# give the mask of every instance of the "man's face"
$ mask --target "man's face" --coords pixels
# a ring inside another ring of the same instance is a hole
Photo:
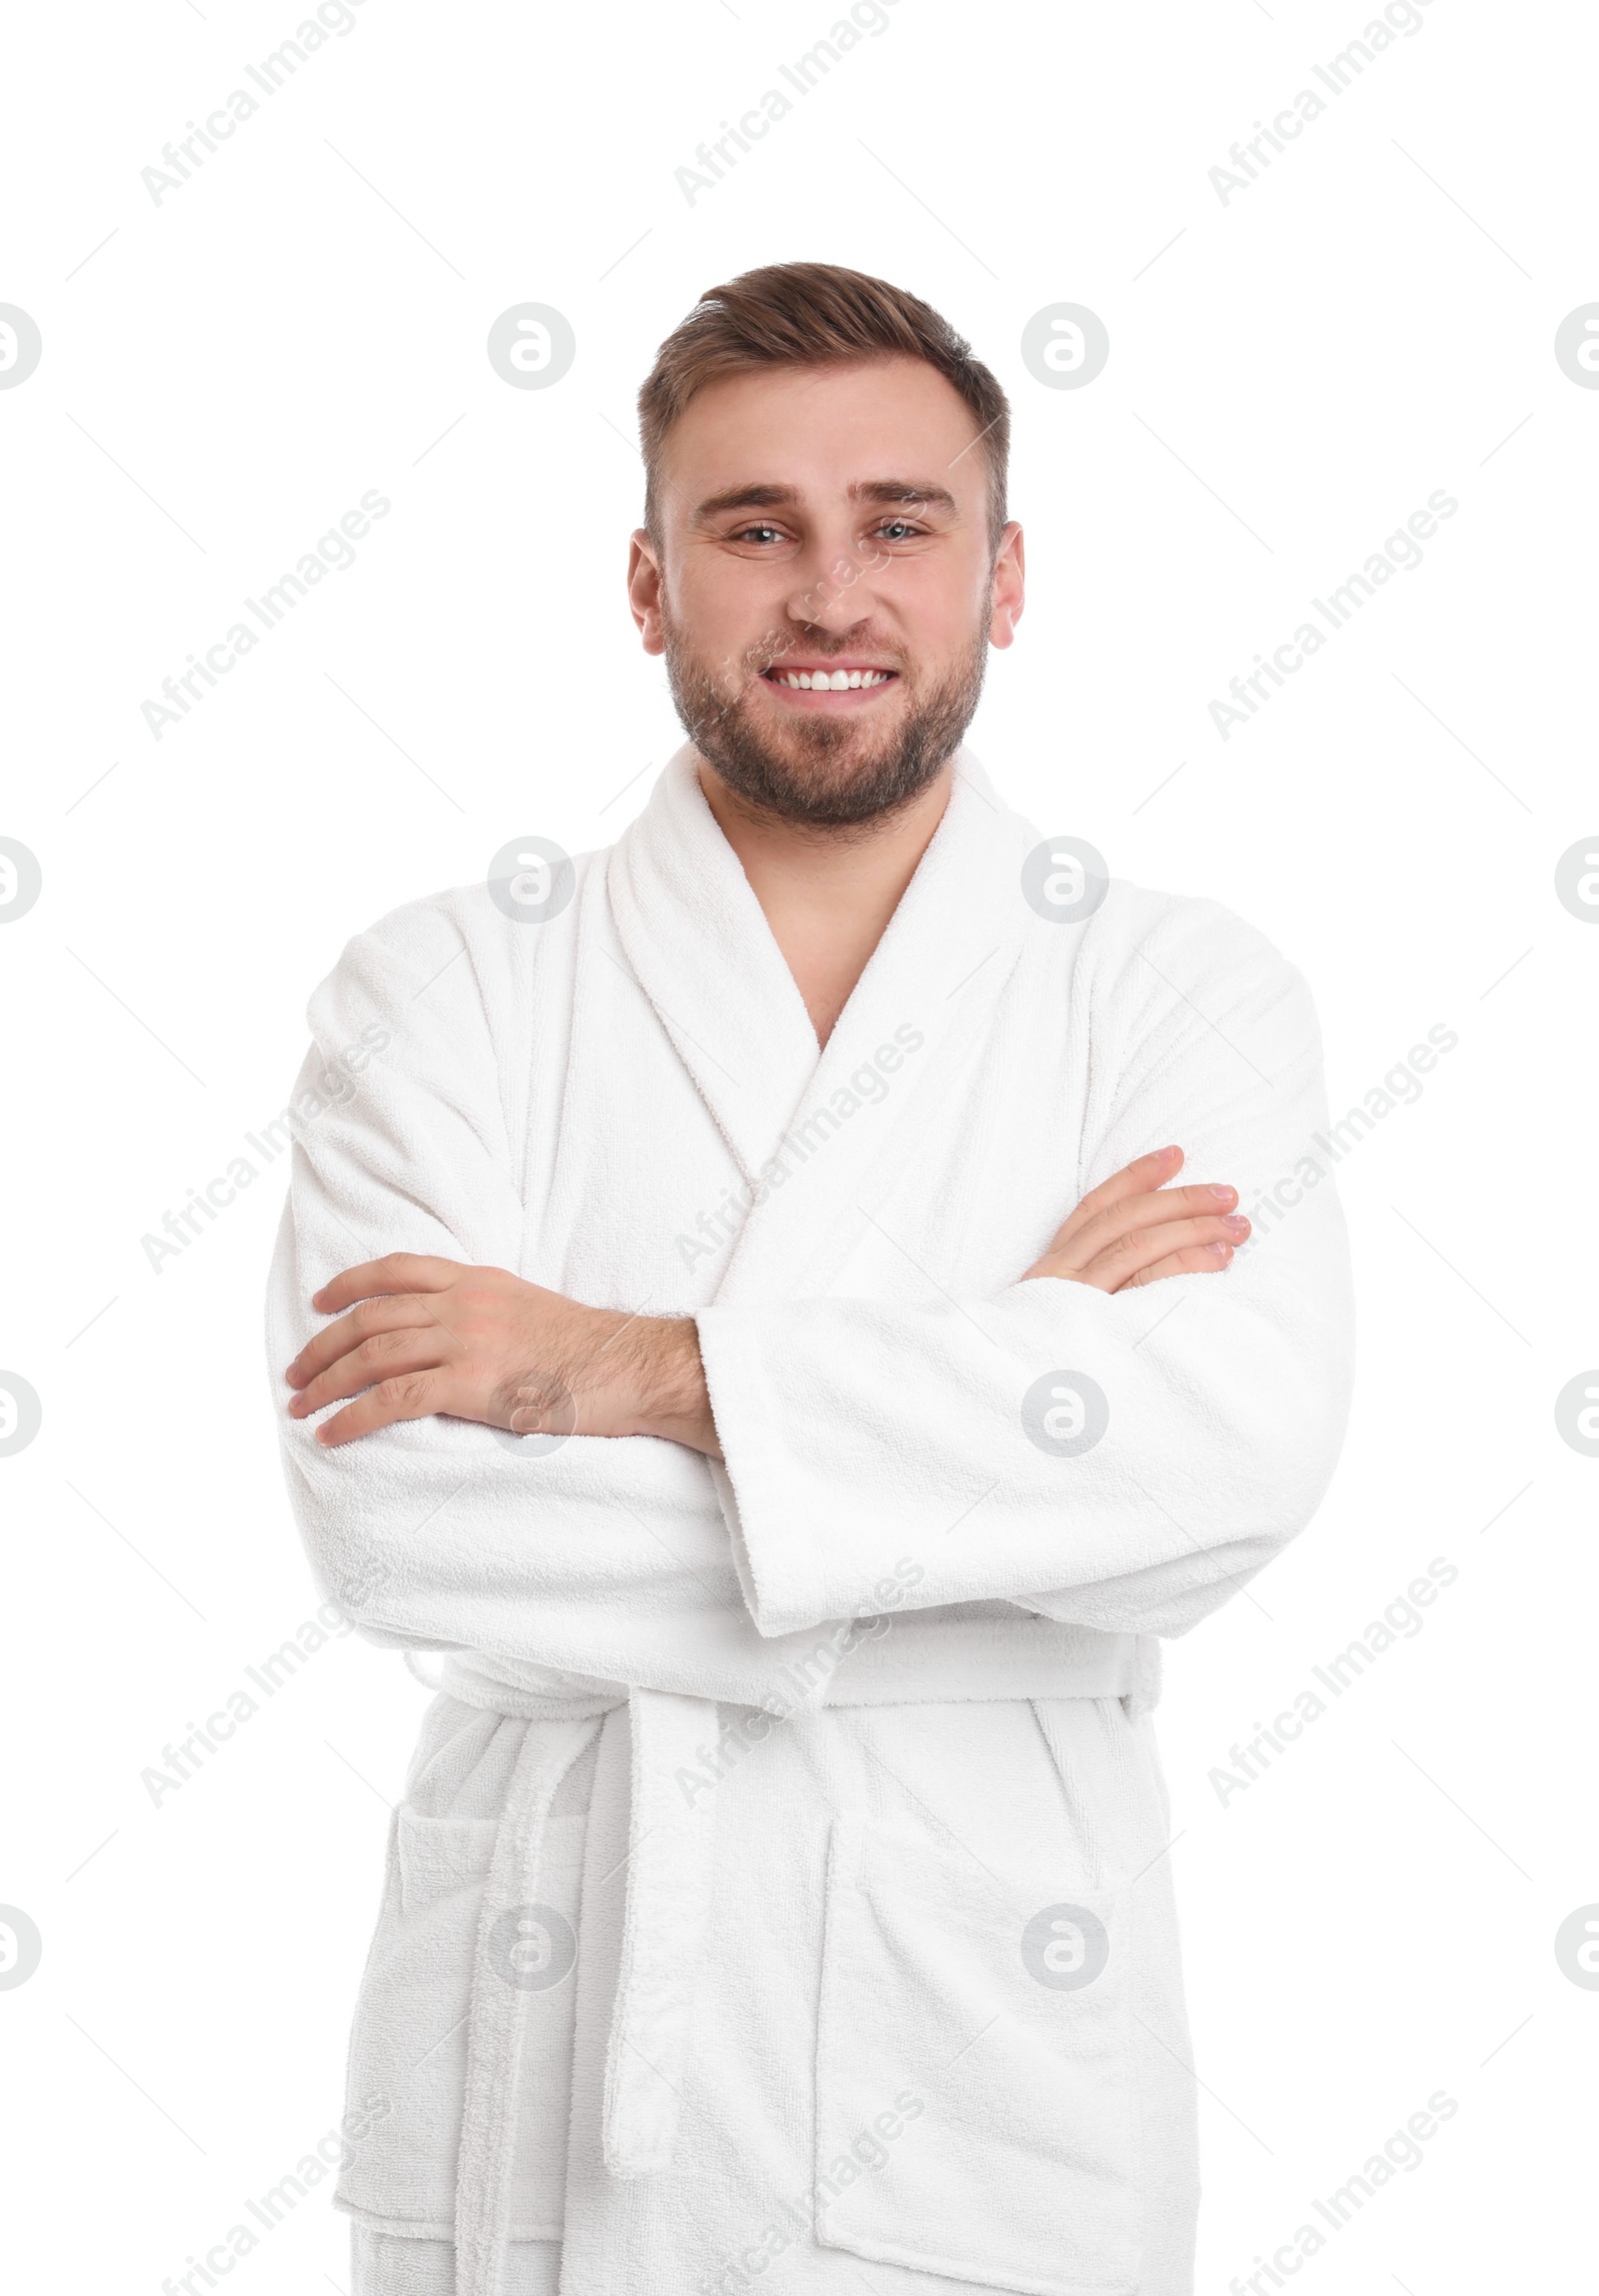
[[[794,822],[842,827],[894,811],[930,784],[960,741],[978,703],[987,645],[1008,646],[1023,598],[1020,529],[1007,526],[996,559],[988,547],[987,466],[967,405],[937,371],[921,361],[896,358],[865,364],[739,373],[701,391],[669,436],[660,480],[660,547],[642,530],[634,538],[629,591],[647,651],[665,654],[678,715],[698,751],[726,785],[762,809]]]

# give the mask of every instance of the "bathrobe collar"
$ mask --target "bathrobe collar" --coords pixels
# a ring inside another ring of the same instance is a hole
[[[1037,834],[1001,803],[970,751],[956,751],[949,805],[823,1051],[819,1052],[808,1015],[745,872],[705,799],[693,746],[686,744],[666,766],[644,812],[613,849],[608,866],[609,902],[626,957],[749,1183],[757,1183],[789,1133],[909,1021],[933,1049],[956,1026],[966,1035],[992,1009],[1019,956],[1027,915],[1019,888],[1019,869]]]

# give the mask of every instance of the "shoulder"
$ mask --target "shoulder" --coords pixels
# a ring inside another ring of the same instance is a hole
[[[1143,1040],[1157,1032],[1185,1036],[1196,1030],[1259,1033],[1281,1055],[1315,1048],[1318,1035],[1313,1001],[1303,975],[1260,929],[1217,901],[1144,888],[1123,880],[1111,880],[1107,896],[1083,930],[1073,988],[1096,1030]]]
[[[1284,984],[1300,978],[1295,967],[1256,926],[1214,900],[1150,889],[1112,878],[1105,898],[1084,928],[1078,958],[1101,993],[1124,989],[1138,995],[1163,973],[1174,972],[1184,987],[1204,978]]]
[[[607,858],[603,852],[550,860],[533,854],[526,873],[449,888],[398,906],[352,937],[310,1001],[309,1016],[319,1037],[331,1026],[378,1022],[412,1039],[449,1038],[460,1048],[498,1035],[508,1018],[527,1005],[539,977],[550,970],[569,975],[585,895]]]

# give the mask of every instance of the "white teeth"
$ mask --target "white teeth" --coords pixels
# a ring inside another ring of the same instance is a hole
[[[792,690],[841,691],[875,687],[886,681],[890,673],[879,671],[838,671],[830,673],[822,672],[811,673],[788,671],[781,673]]]
[[[858,689],[863,681],[863,674],[859,671],[853,671],[847,674],[846,684],[849,689]]]

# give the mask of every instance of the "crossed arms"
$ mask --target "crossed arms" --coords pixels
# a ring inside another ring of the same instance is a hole
[[[441,1414],[528,1434],[652,1435],[676,1441],[722,1461],[695,1321],[594,1308],[493,1266],[476,1266],[433,1255],[397,1252],[344,1269],[312,1296],[314,1309],[337,1316],[287,1366],[292,1418],[306,1418],[338,1401],[346,1405],[315,1431],[324,1447],[337,1447],[397,1421]],[[1223,1272],[1250,1229],[1229,1183],[1165,1187],[1184,1159],[1174,1145],[1136,1159],[1084,1196],[1022,1279],[1063,1278],[1112,1294],[1180,1273]]]
[[[1119,1631],[1180,1634],[1218,1605],[1310,1519],[1338,1451],[1351,1377],[1347,1245],[1331,1178],[1313,1186],[1305,1150],[1326,1123],[1315,1019],[1301,981],[1261,939],[1215,908],[1133,895],[1038,1025],[1096,1045],[1082,1110],[1045,1117],[1051,1137],[1016,1141],[1012,1168],[1024,1202],[1047,1190],[1056,1163],[1086,1191],[1054,1237],[1005,1206],[1017,1277],[961,1244],[937,1263],[951,1278],[902,1297],[800,1285],[791,1297],[738,1290],[691,1311],[630,1315],[628,1297],[675,1299],[665,1253],[627,1224],[631,1293],[601,1309],[564,1294],[593,1282],[593,1255],[552,1242],[545,1263],[582,1262],[558,1290],[530,1281],[529,1215],[556,1127],[534,1096],[538,1048],[559,1033],[566,987],[556,980],[548,1013],[507,970],[493,919],[456,896],[399,913],[356,941],[313,1001],[312,1081],[376,1025],[390,1050],[301,1131],[269,1297],[270,1356],[293,1504],[319,1577],[373,1640],[505,1654],[620,1680],[757,1680],[740,1614],[765,1644],[881,1606],[872,1591],[908,1554],[922,1567],[907,1609],[1000,1598],[1057,1619]],[[1103,1438],[1066,1457],[1031,1440],[1022,1405],[1041,1374],[1072,1368],[1098,1384],[1110,1406]],[[1234,1250],[1233,1197],[1177,1184],[1182,1156],[1144,1152],[1159,1138],[1180,1140],[1197,1176],[1231,1175],[1254,1217],[1250,1249]],[[628,1004],[605,1018],[622,1074],[649,1049],[649,1014]],[[490,1440],[505,1430],[573,1435],[558,1446]]]

